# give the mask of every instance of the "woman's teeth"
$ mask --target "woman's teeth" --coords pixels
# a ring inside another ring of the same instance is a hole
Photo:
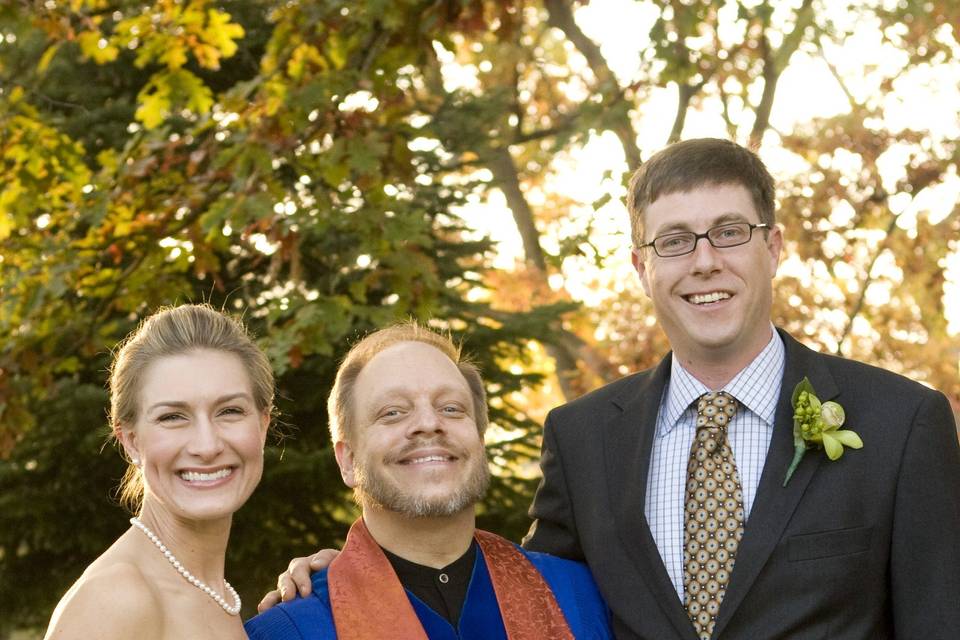
[[[189,482],[208,482],[227,477],[234,471],[230,468],[225,468],[214,472],[208,473],[192,471],[184,471],[179,474],[185,480]]]

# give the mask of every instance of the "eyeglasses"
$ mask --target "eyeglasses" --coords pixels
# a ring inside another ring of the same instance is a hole
[[[706,238],[714,248],[728,248],[742,245],[751,241],[753,229],[769,229],[770,225],[765,223],[755,224],[743,222],[718,225],[709,229],[704,233],[696,233],[687,231],[666,234],[656,238],[651,242],[639,246],[638,250],[651,246],[659,257],[675,257],[692,253],[696,248],[697,244],[700,239]]]

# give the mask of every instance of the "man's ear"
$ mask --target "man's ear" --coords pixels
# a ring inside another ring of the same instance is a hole
[[[782,251],[783,243],[783,237],[782,230],[779,224],[774,224],[773,228],[768,231],[766,244],[771,257],[771,274],[775,275],[777,271]]]
[[[340,440],[335,443],[334,448],[335,456],[344,482],[348,487],[353,488],[357,487],[355,467],[354,453],[351,447],[346,441]]]
[[[646,296],[651,297],[651,294],[646,272],[646,266],[644,262],[643,253],[642,249],[633,248],[631,252],[631,258],[633,266],[637,273]]]

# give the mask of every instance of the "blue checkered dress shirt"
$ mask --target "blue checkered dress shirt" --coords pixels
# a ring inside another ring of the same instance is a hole
[[[696,429],[696,401],[703,394],[711,391],[682,367],[674,355],[669,380],[662,397],[651,456],[644,512],[665,567],[681,601],[683,597],[683,553],[686,473],[690,452]],[[749,516],[772,435],[776,405],[780,393],[784,368],[784,344],[774,329],[771,339],[758,356],[722,389],[737,399],[741,406],[727,431],[742,485],[746,523]]]

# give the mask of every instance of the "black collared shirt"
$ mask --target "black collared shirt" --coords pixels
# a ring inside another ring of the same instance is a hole
[[[404,588],[409,590],[438,614],[444,618],[456,629],[458,625],[460,615],[472,574],[476,557],[476,542],[473,541],[467,551],[459,558],[452,563],[440,569],[429,567],[411,562],[384,549],[386,555]]]

